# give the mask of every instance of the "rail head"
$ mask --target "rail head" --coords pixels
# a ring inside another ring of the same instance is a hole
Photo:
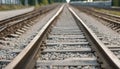
[[[98,45],[99,47],[105,55],[106,56],[102,56],[107,58],[109,58],[107,59],[111,62],[109,63],[113,63],[111,65],[115,67],[115,69],[120,69],[120,61],[108,48],[99,40],[95,34],[94,32],[93,34],[93,32],[83,21],[73,10],[73,9],[69,7],[70,12],[78,19],[87,30],[88,32],[92,37]]]
[[[64,5],[61,6],[60,8],[57,12],[43,27],[39,32],[39,33],[34,37],[34,39],[20,52],[20,54],[17,55],[13,60],[5,67],[5,69],[26,69],[27,67],[22,67],[22,64],[23,66],[29,66],[29,65],[25,64],[29,62],[25,62],[29,60],[29,57],[31,57],[31,55],[35,55],[31,53],[31,51],[34,52],[33,48],[39,48],[35,46],[40,46],[38,42],[41,42],[39,41],[43,36],[47,28],[50,26],[51,23],[55,20],[56,17],[61,13],[64,7]],[[31,55],[27,56],[28,54],[31,54]],[[34,56],[35,57],[35,56]],[[25,60],[26,59],[26,60]],[[25,61],[24,61],[25,60]]]

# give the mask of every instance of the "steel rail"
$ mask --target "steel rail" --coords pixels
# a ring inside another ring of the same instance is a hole
[[[36,56],[38,52],[40,47],[41,47],[43,37],[45,36],[45,31],[46,33],[49,27],[50,27],[52,23],[57,17],[57,15],[58,17],[61,12],[62,12],[64,5],[62,5],[62,6],[54,16],[48,21],[46,25],[44,25],[44,26],[34,38],[26,47],[20,54],[19,53],[17,57],[15,57],[15,58],[12,62],[5,67],[5,69],[33,69],[33,68],[35,64],[35,62],[37,58]]]
[[[97,47],[101,52],[103,55],[102,57],[106,58],[110,66],[111,66],[115,69],[120,69],[120,63],[118,58],[105,46],[97,37],[93,32],[92,30],[88,28],[86,24],[83,22],[81,18],[79,18],[79,17],[69,6],[69,9],[74,16],[81,22],[79,23],[83,23],[82,24],[86,29],[87,31],[90,35],[95,43],[98,47]]]

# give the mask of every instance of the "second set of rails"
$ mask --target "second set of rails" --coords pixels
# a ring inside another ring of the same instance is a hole
[[[0,37],[4,37],[10,34],[14,34],[18,28],[19,29],[20,29],[24,26],[26,26],[30,24],[31,26],[33,24],[35,19],[39,17],[40,15],[45,13],[57,7],[58,5],[55,4],[53,5],[48,6],[44,7],[39,8],[41,9],[36,9],[30,12],[15,16],[16,17],[13,17],[3,20],[0,21]]]
[[[120,26],[119,28],[120,24],[120,16],[108,13],[103,12],[98,10],[100,9],[98,8],[94,8],[86,6],[76,6],[76,8],[81,9],[79,10],[87,13],[90,15],[92,15],[96,17],[105,21],[106,21],[106,23],[102,23],[105,25],[109,27],[119,33],[120,31]],[[109,11],[108,9],[107,11]],[[114,12],[115,12],[115,11],[114,10]],[[117,12],[118,12],[118,11],[117,10]]]
[[[107,48],[104,45],[90,29],[85,24],[79,17],[70,7],[69,5],[62,5],[60,9],[58,11],[43,27],[29,44],[15,57],[11,63],[6,66],[5,69],[34,69],[32,68],[39,69],[103,69],[101,68],[110,69],[119,69],[120,67],[120,63],[118,58]]]

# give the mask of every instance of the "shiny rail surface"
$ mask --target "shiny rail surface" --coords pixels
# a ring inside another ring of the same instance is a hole
[[[9,64],[8,65],[5,69],[34,69],[32,68],[39,69],[104,69],[120,69],[120,63],[117,57],[107,48],[104,45],[97,37],[77,15],[70,7],[68,8],[67,9],[68,5],[62,5],[62,6],[59,10],[47,23],[39,32],[36,36],[21,53]]]

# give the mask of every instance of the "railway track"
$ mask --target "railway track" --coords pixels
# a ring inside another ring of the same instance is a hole
[[[34,69],[32,68],[39,69],[119,69],[120,67],[120,63],[117,57],[107,48],[104,45],[97,37],[85,24],[77,15],[71,8],[66,5],[62,5],[62,6],[56,14],[48,21],[35,37],[17,57],[9,64],[7,65],[5,69]]]
[[[96,17],[105,21],[104,23],[103,21],[103,24],[109,27],[119,33],[120,31],[120,16],[110,14],[102,12],[97,11],[93,8],[87,7],[80,6],[82,7],[78,6],[80,7],[76,7],[81,11],[83,11],[89,14],[90,15],[92,15]],[[91,14],[91,12],[92,12],[92,13]]]
[[[119,33],[116,32],[110,29],[102,24],[100,24],[102,23],[92,17],[90,16],[89,16],[83,12],[81,12],[78,10],[76,10],[76,13],[79,14],[80,17],[82,18],[89,28],[91,28],[97,36],[102,42],[103,43],[104,43],[106,47],[116,55],[118,59],[120,59],[119,55],[120,57],[120,47],[118,46],[120,46],[119,42],[120,44]],[[87,18],[83,18],[83,16],[86,17]],[[76,9],[74,8],[73,8],[74,10]],[[80,16],[81,14],[82,16]],[[89,21],[90,20],[92,21]]]
[[[53,29],[52,27],[50,34],[49,32],[48,38],[45,41],[45,47],[46,47],[42,53],[40,53],[40,56],[37,61],[36,68],[37,69],[71,69],[75,68],[82,69],[86,68],[97,69],[95,68],[99,69],[100,67],[100,66],[97,62],[96,58],[90,47],[89,43],[85,36],[84,32],[80,29],[79,28],[76,23],[74,19],[66,7],[65,7],[63,11],[57,21],[55,25],[53,25]],[[62,18],[64,17],[65,19]],[[70,16],[67,16],[68,15]]]

